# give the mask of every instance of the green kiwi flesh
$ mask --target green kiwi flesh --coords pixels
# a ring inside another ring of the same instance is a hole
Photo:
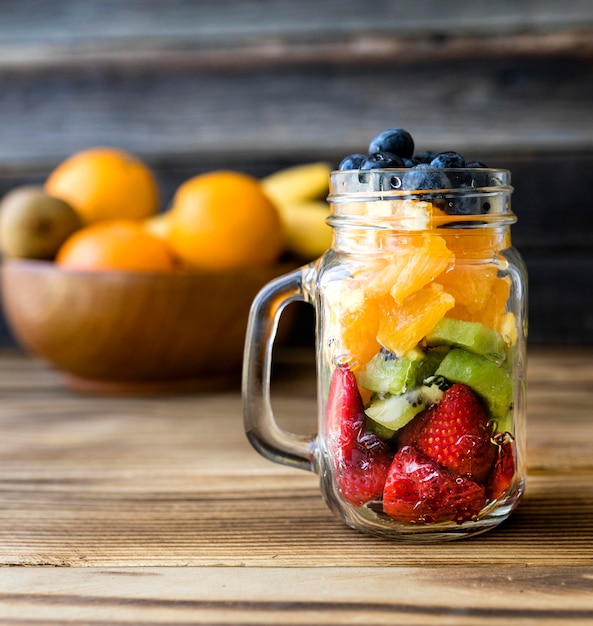
[[[435,385],[419,385],[402,394],[396,395],[377,396],[365,410],[367,417],[377,423],[381,429],[377,433],[385,439],[389,438],[413,419],[419,413],[431,405],[439,401],[442,396],[442,391]]]
[[[487,356],[499,362],[504,359],[506,346],[502,335],[495,330],[478,322],[473,322],[444,317],[435,326],[431,332],[427,335],[426,340],[428,346],[440,346],[445,345],[460,348],[481,355]]]
[[[452,383],[464,383],[471,388],[480,396],[493,419],[501,422],[506,419],[512,403],[513,395],[513,380],[508,370],[499,366],[489,358],[458,348],[453,348],[445,357],[436,371],[436,376],[442,376]]]
[[[357,379],[360,386],[376,393],[397,395],[404,393],[408,390],[421,384],[426,377],[433,375],[448,349],[439,348],[425,351],[418,348],[414,348],[400,358],[388,352],[381,351],[374,355],[364,368],[357,375]]]

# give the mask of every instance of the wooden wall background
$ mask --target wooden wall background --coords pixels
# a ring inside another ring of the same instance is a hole
[[[411,130],[420,149],[458,149],[493,166],[506,166],[513,170],[514,208],[520,218],[513,235],[530,271],[530,336],[532,343],[593,344],[593,3],[589,0],[449,0],[297,0],[0,0],[0,195],[19,183],[42,181],[53,166],[72,152],[93,145],[118,145],[136,153],[156,169],[165,205],[177,185],[193,174],[219,167],[231,167],[260,176],[286,165],[324,158],[336,163],[345,154],[363,149],[372,135],[394,124]],[[2,327],[1,342],[12,342],[6,327]]]

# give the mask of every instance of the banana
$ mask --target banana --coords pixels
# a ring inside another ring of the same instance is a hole
[[[294,166],[280,170],[262,179],[261,183],[266,194],[276,206],[283,226],[286,249],[308,261],[319,257],[331,244],[331,229],[325,221],[329,214],[329,208],[324,199],[329,192],[329,177],[332,169],[329,163],[321,161]]]
[[[323,198],[327,195],[329,187],[329,176],[332,170],[330,164],[326,162],[315,162],[290,167],[277,171],[262,179],[262,184],[265,192],[276,205],[293,204],[299,201],[317,200]]]
[[[286,249],[306,260],[312,260],[322,255],[331,245],[332,232],[325,220],[329,216],[328,205],[323,201],[303,201],[292,204],[277,205],[284,231]]]

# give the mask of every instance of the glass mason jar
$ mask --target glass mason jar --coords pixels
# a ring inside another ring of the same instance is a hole
[[[246,341],[243,381],[245,427],[248,438],[258,452],[270,460],[319,473],[322,494],[331,510],[351,527],[385,538],[430,541],[470,536],[491,529],[503,521],[519,503],[525,484],[525,425],[526,271],[519,255],[511,246],[510,225],[516,221],[510,206],[511,187],[509,171],[485,169],[435,170],[447,184],[437,189],[415,189],[408,170],[335,171],[331,174],[329,223],[333,229],[333,245],[319,260],[275,280],[261,290],[252,306]],[[318,433],[311,438],[280,429],[271,410],[270,374],[274,336],[283,307],[295,300],[304,300],[315,307],[318,399]]]

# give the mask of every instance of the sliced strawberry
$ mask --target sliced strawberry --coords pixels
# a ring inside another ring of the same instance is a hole
[[[331,378],[327,406],[327,423],[332,439],[337,438],[342,445],[347,445],[353,442],[357,437],[364,425],[365,420],[364,407],[357,384],[355,376],[348,367],[336,367]]]
[[[407,424],[400,430],[397,438],[398,446],[402,447],[406,445],[415,445],[421,433],[427,422],[431,420],[433,415],[436,411],[436,406],[432,405],[417,415]]]
[[[412,446],[404,445],[395,455],[389,470],[383,493],[383,512],[400,522],[429,524],[452,521],[461,523],[475,518],[486,502],[484,487],[466,478],[457,476]]]
[[[477,396],[467,385],[455,384],[445,392],[436,409],[432,411],[412,443],[427,456],[457,474],[468,478],[481,484],[491,472],[495,460],[497,447],[492,441],[492,425],[488,415]]]
[[[337,367],[333,373],[329,392],[327,410],[327,421],[335,451],[337,471],[336,483],[345,500],[352,504],[359,506],[377,498],[381,495],[391,460],[393,455],[388,446],[380,438],[366,430],[364,408],[354,374],[347,368]]]
[[[486,494],[489,499],[496,499],[503,495],[510,485],[514,476],[515,470],[514,448],[512,439],[507,439],[498,446],[497,456],[492,473],[486,485]]]

